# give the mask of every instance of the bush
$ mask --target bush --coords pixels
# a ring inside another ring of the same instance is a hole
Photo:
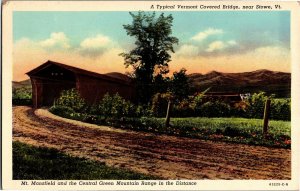
[[[52,113],[59,116],[66,117],[67,117],[67,118],[71,116],[71,114],[73,114],[76,112],[73,109],[67,106],[57,105],[52,106],[49,110]]]
[[[248,101],[248,105],[246,108],[246,112],[245,110],[246,117],[251,118],[258,118],[262,119],[264,114],[264,109],[266,100],[269,99],[271,100],[270,113],[270,119],[283,120],[290,120],[291,118],[291,104],[290,99],[274,99],[274,95],[268,96],[263,92],[259,92],[261,93],[256,93],[252,95],[252,96]]]
[[[54,114],[62,117],[76,120],[83,121],[85,122],[89,115],[82,113],[75,112],[72,108],[65,106],[55,105],[50,108],[49,111]]]
[[[20,87],[22,88],[13,88],[12,95],[12,104],[15,105],[32,105],[32,93],[31,89],[24,87]]]
[[[190,100],[186,99],[183,100],[178,103],[179,104],[174,105],[173,110],[171,112],[172,117],[190,117],[195,115],[195,110],[192,104],[190,104]]]
[[[200,109],[200,113],[197,114],[206,117],[226,117],[230,116],[230,106],[227,104],[223,102],[217,101],[213,102],[207,102],[202,105]]]
[[[114,118],[127,117],[131,117],[136,116],[136,108],[131,102],[127,101],[124,99],[117,93],[115,95],[111,96],[107,93],[108,94],[105,94],[103,98],[98,105],[97,110],[98,115],[101,115],[105,117],[106,118],[110,118],[108,117]]]
[[[271,102],[270,117],[271,119],[284,120],[288,121],[291,120],[291,104],[290,99],[273,99]]]
[[[153,116],[158,117],[165,117],[166,115],[167,108],[168,104],[168,96],[170,96],[170,94],[166,93],[158,93],[153,96],[151,104],[151,111],[153,115]]]
[[[83,112],[86,106],[86,104],[83,98],[81,98],[81,97],[76,89],[73,88],[68,90],[63,90],[61,93],[60,97],[56,100],[55,99],[54,105],[63,106],[64,106],[68,107],[72,109],[76,112]]]
[[[32,99],[32,93],[31,89],[23,87],[21,88],[13,88],[12,94],[12,98],[15,99]]]

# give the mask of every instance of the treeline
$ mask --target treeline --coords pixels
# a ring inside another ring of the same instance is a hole
[[[219,99],[204,99],[205,95],[203,94],[199,94],[195,96],[191,96],[181,101],[174,99],[172,106],[171,113],[171,117],[238,117],[263,119],[263,114],[265,101],[270,98],[271,102],[271,110],[270,119],[290,121],[291,113],[290,106],[291,108],[291,103],[290,99],[274,99],[275,95],[268,96],[263,92],[252,94],[249,99],[233,103],[228,103]],[[172,98],[172,94],[168,93],[158,93],[154,95],[151,101],[148,105],[136,105],[124,99],[117,94],[113,95],[106,94],[99,103],[92,105],[87,104],[75,89],[64,90],[59,98],[55,101],[54,105],[51,109],[52,112],[62,115],[71,115],[75,118],[84,115],[92,115],[102,116],[103,119],[114,118],[118,119],[122,117],[165,117],[168,103]]]

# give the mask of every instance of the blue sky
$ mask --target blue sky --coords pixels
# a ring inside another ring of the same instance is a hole
[[[174,19],[173,24],[173,35],[179,39],[179,44],[175,48],[176,52],[173,56],[173,62],[169,64],[172,70],[172,63],[174,63],[173,71],[185,66],[191,74],[194,72],[204,73],[215,69],[202,63],[219,62],[214,67],[226,72],[231,71],[242,71],[260,69],[269,69],[276,70],[276,65],[272,67],[270,63],[256,63],[250,66],[254,67],[245,67],[241,65],[242,58],[246,59],[257,56],[253,62],[259,60],[265,60],[258,57],[265,57],[280,56],[280,60],[286,60],[289,55],[290,43],[290,12],[286,11],[217,11],[213,12],[207,11],[199,11],[197,12],[163,12],[166,14],[172,14]],[[41,62],[44,56],[44,60],[51,59],[56,59],[63,62],[75,62],[66,57],[71,56],[78,57],[78,61],[90,62],[90,65],[100,63],[104,72],[109,72],[109,67],[105,67],[105,55],[111,54],[112,60],[117,67],[111,67],[111,70],[116,70],[120,72],[125,70],[122,62],[118,55],[118,51],[123,52],[129,51],[133,46],[133,39],[127,36],[122,24],[130,24],[132,19],[128,12],[48,12],[44,11],[40,12],[23,12],[19,11],[13,13],[13,38],[15,50],[14,57],[27,56],[24,52],[28,51],[28,55],[37,57],[33,60],[23,60],[26,64],[19,63],[22,59],[15,59],[14,64],[20,66],[26,65],[24,70],[38,65],[37,61]],[[278,60],[278,70],[283,71],[282,64]],[[283,66],[289,70],[289,63],[285,62]],[[268,54],[269,52],[279,51],[280,55],[272,53]],[[232,61],[232,66],[228,66],[228,59]],[[89,64],[83,65],[89,69]],[[282,51],[287,51],[283,56]],[[202,69],[198,71],[198,66]],[[35,62],[31,65],[29,62]]]
[[[14,20],[13,24],[14,30],[14,42],[24,37],[36,40],[40,40],[48,37],[53,32],[58,31],[63,32],[77,43],[84,38],[100,33],[111,36],[113,39],[117,40],[126,39],[127,37],[122,25],[130,23],[132,19],[128,12],[51,12],[14,12]],[[172,14],[174,18],[173,29],[174,36],[178,37],[183,42],[187,40],[192,36],[199,32],[208,28],[220,28],[228,32],[228,37],[239,36],[250,33],[257,33],[272,32],[273,38],[288,43],[290,36],[290,15],[288,11],[264,12],[260,11],[242,12],[227,12],[221,11],[219,12],[164,12],[167,14]]]

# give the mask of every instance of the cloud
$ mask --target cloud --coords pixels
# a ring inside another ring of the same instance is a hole
[[[58,48],[67,49],[71,47],[69,43],[69,40],[66,35],[62,32],[53,32],[55,33],[51,33],[50,38],[47,39],[39,42],[42,47],[49,48]]]
[[[217,51],[223,50],[230,47],[237,45],[236,41],[232,40],[226,42],[222,41],[215,41],[209,44],[207,49],[204,51],[211,53]]]
[[[99,34],[95,37],[87,38],[83,40],[80,44],[80,47],[84,49],[98,49],[106,47],[111,43],[111,39],[110,41],[109,37],[105,36],[101,34]]]
[[[124,58],[118,55],[124,51],[119,45],[111,40],[107,41],[103,37],[101,41],[100,40],[99,35],[85,39],[75,47],[67,46],[67,49],[63,49],[61,45],[60,48],[53,48],[58,45],[56,40],[54,44],[48,39],[64,39],[62,38],[55,38],[58,36],[62,37],[64,35],[50,35],[56,37],[38,41],[32,40],[28,38],[23,38],[15,42],[13,48],[13,80],[19,81],[28,78],[25,73],[33,69],[49,60],[55,61],[81,68],[99,73],[118,72],[124,73],[131,70],[125,68],[124,63]],[[94,46],[95,50],[94,54],[98,56],[91,56],[87,55],[88,49]],[[96,45],[92,45],[91,41],[86,41],[84,40],[98,38]],[[102,43],[101,46],[106,45],[104,47],[96,46],[99,42],[108,42],[109,43]],[[81,54],[85,49],[86,53],[85,55]],[[85,48],[79,45],[83,43]]]
[[[269,46],[259,47],[247,52],[242,52],[238,54],[215,54],[212,56],[200,55],[196,57],[183,57],[176,54],[172,57],[172,61],[170,63],[170,72],[177,71],[183,67],[187,69],[187,73],[206,73],[215,70],[223,72],[241,72],[252,71],[262,69],[267,69],[275,71],[291,72],[291,56],[290,49],[284,46],[276,45],[274,46]]]
[[[197,46],[185,44],[181,46],[176,53],[177,55],[185,57],[193,57],[197,56],[199,52],[199,48]]]
[[[117,44],[118,43],[113,42],[110,38],[104,35],[100,34],[98,34],[98,35],[84,39],[80,44],[80,46],[78,50],[81,55],[95,58],[99,56],[104,54],[108,49],[115,48],[119,48]]]
[[[231,41],[227,41],[228,45],[235,46],[233,45],[237,45],[237,42],[234,40],[229,40]]]
[[[193,40],[198,41],[202,41],[209,37],[210,36],[215,35],[219,35],[224,33],[222,29],[209,28],[204,31],[200,32],[196,35],[191,38]]]

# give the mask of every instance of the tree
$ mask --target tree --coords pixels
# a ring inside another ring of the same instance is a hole
[[[189,93],[189,83],[188,78],[186,74],[186,69],[182,68],[179,72],[174,72],[171,81],[171,91],[173,95],[174,95],[177,100],[181,100],[188,97]]]
[[[123,26],[127,33],[127,35],[134,37],[136,41],[135,42],[136,47],[128,53],[121,53],[120,55],[124,57],[124,63],[126,67],[132,66],[134,70],[134,76],[136,81],[137,91],[139,102],[144,103],[148,103],[154,92],[153,90],[154,78],[157,75],[163,75],[169,72],[168,64],[171,60],[170,52],[174,52],[173,45],[178,43],[178,38],[171,36],[172,32],[172,23],[173,19],[172,15],[165,16],[162,12],[157,18],[154,11],[152,14],[139,11],[137,14],[130,13],[133,19],[132,24],[124,25]]]
[[[170,78],[168,77],[163,76],[162,74],[159,74],[154,77],[153,86],[152,90],[156,93],[165,93],[169,90],[170,82]]]

